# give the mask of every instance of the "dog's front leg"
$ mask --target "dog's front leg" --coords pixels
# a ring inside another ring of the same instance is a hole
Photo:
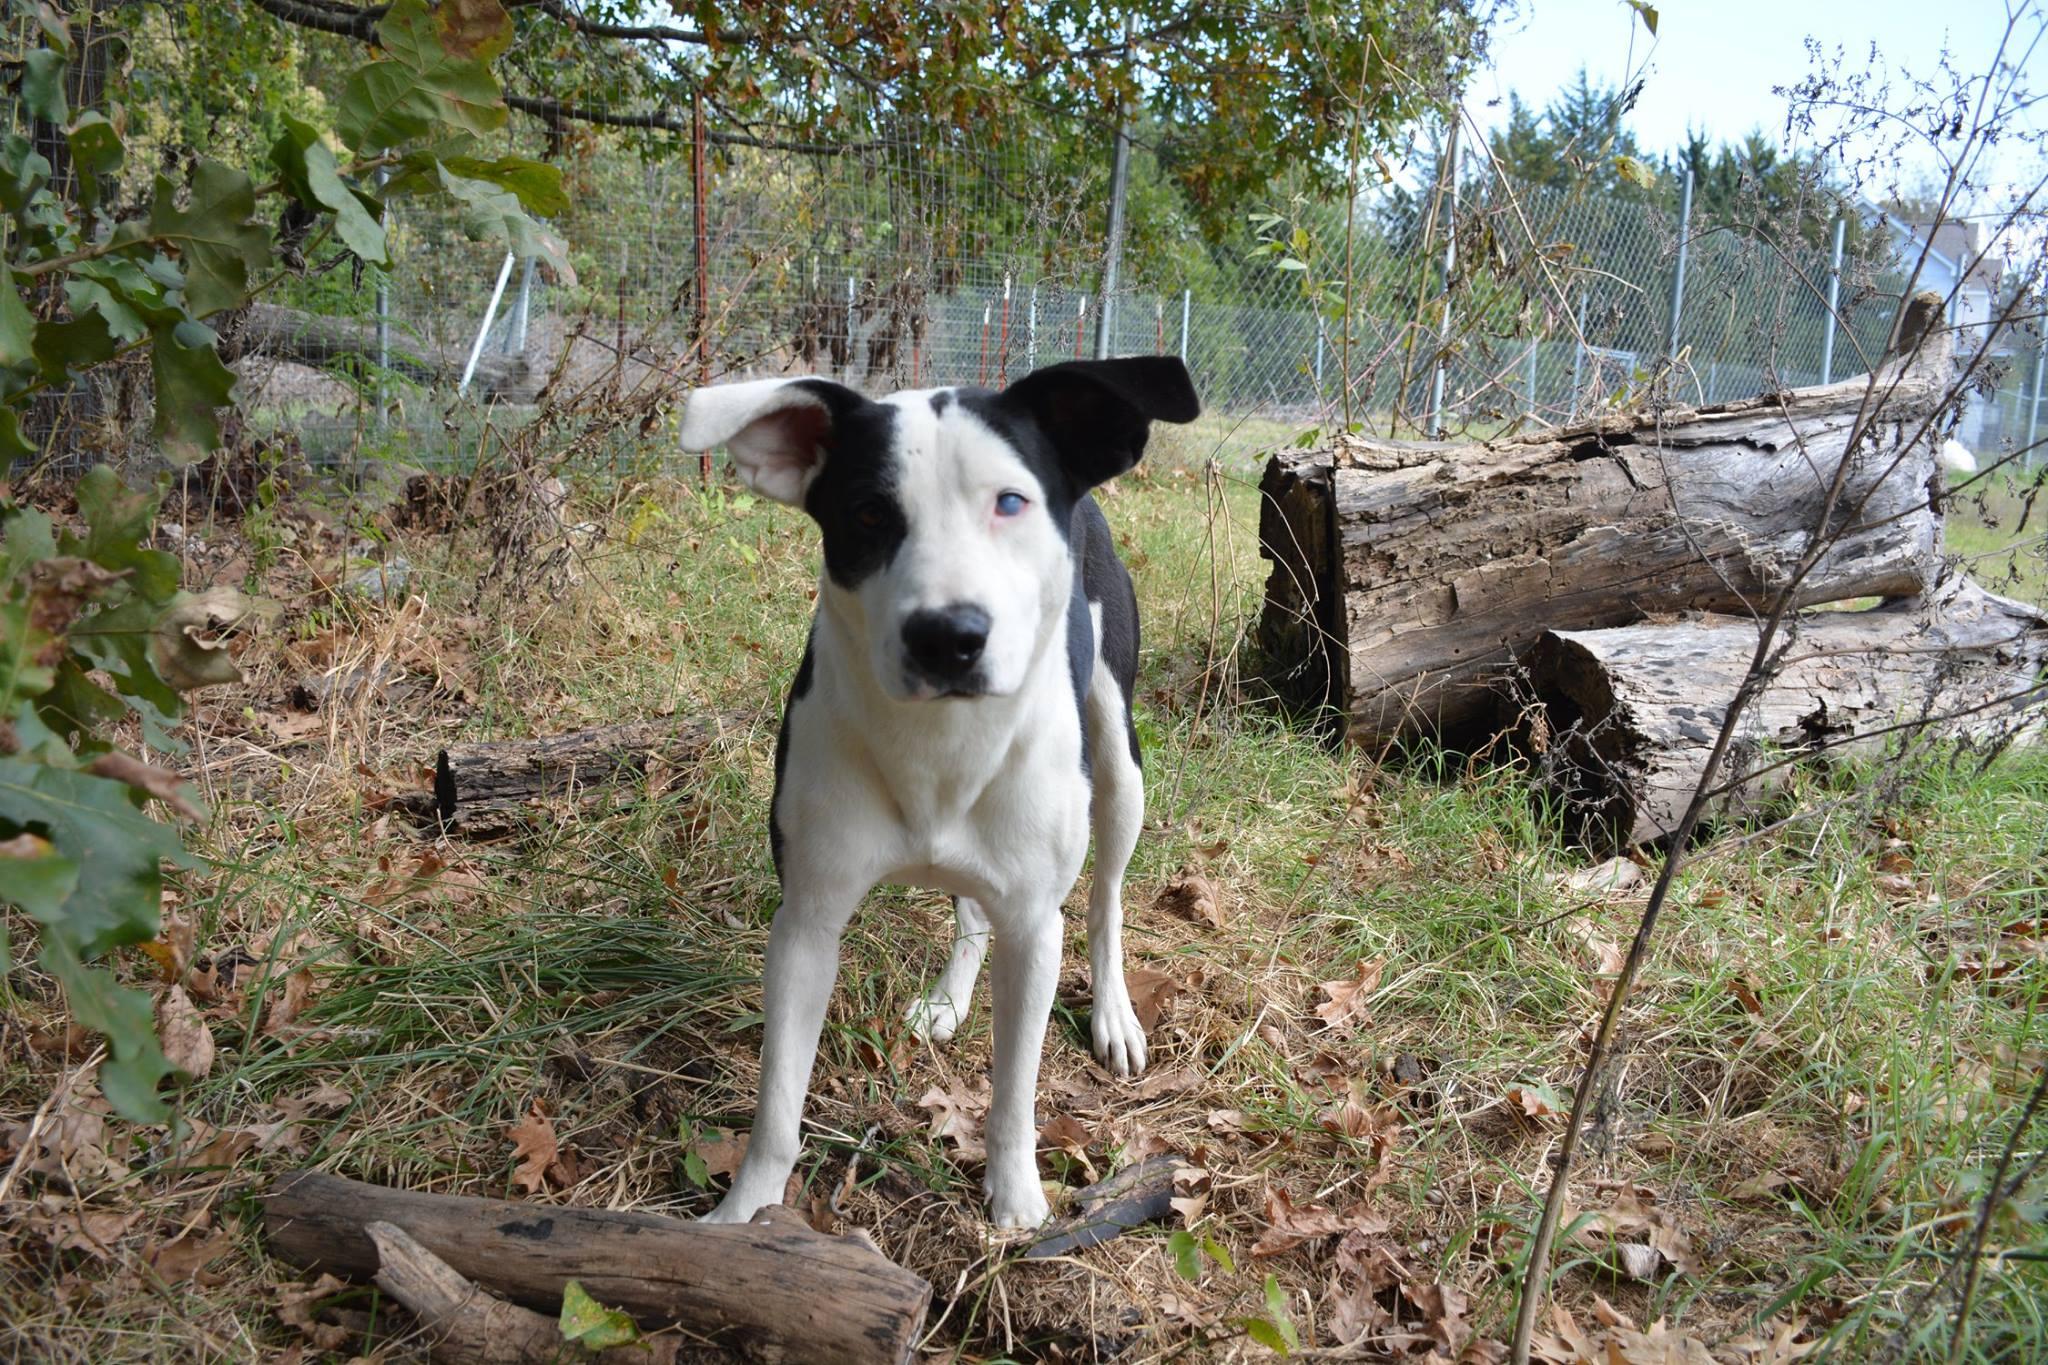
[[[994,1053],[991,1105],[986,1130],[987,1161],[985,1186],[993,1222],[1000,1227],[1031,1228],[1045,1220],[1050,1210],[1037,1175],[1035,1097],[1043,1043],[1057,982],[1062,941],[1061,908],[1057,897],[995,912],[994,966],[991,975],[994,1028]]]
[[[703,1221],[714,1223],[746,1223],[762,1205],[780,1202],[800,1150],[801,1117],[825,1013],[836,978],[840,937],[862,892],[841,886],[788,895],[775,914],[766,950],[763,979],[764,1032],[759,1100],[748,1149],[726,1197]]]

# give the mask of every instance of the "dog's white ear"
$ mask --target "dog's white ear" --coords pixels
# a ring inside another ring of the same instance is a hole
[[[1142,455],[1152,420],[1188,423],[1200,414],[1200,404],[1187,369],[1176,356],[1147,356],[1107,360],[1064,362],[1035,371],[1004,390],[1001,401],[1028,414],[1053,445],[1062,465],[1081,488],[1092,487],[1132,468]]]
[[[854,393],[828,381],[804,378],[748,381],[693,390],[685,401],[679,443],[685,451],[704,451],[723,444],[729,449],[742,482],[765,497],[797,506],[821,467],[832,433],[835,407],[845,400],[861,401]]]

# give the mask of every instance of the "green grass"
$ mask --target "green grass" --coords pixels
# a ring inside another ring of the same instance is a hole
[[[304,1118],[222,1170],[172,1171],[163,1134],[138,1134],[127,1177],[84,1192],[91,1203],[150,1209],[105,1263],[24,1237],[1,1258],[3,1341],[49,1359],[240,1359],[293,1341],[271,1306],[289,1271],[266,1260],[243,1191],[297,1164],[449,1193],[513,1194],[509,1125],[539,1104],[574,1157],[573,1183],[536,1198],[696,1214],[712,1206],[722,1178],[697,1179],[687,1144],[748,1123],[759,1037],[758,956],[776,899],[764,835],[778,699],[801,651],[817,549],[806,522],[760,500],[655,481],[622,486],[580,488],[606,533],[581,555],[581,582],[464,607],[477,543],[405,545],[432,590],[422,621],[369,612],[335,627],[351,648],[400,656],[416,636],[447,646],[467,695],[365,704],[338,722],[339,748],[254,740],[243,707],[266,707],[293,666],[281,656],[198,718],[219,868],[180,884],[203,954],[305,934],[214,1028],[221,1057],[183,1102],[190,1116],[222,1129]],[[988,1064],[986,1006],[941,1050],[911,1045],[900,1014],[944,955],[946,904],[927,892],[878,892],[850,932],[813,1090],[798,1204],[860,1228],[936,1286],[934,1359],[1049,1358],[1115,1338],[1135,1360],[1236,1358],[1271,1273],[1305,1342],[1328,1346],[1334,1241],[1253,1260],[1271,1188],[1338,1208],[1367,1197],[1406,1273],[1465,1291],[1476,1329],[1500,1337],[1513,1307],[1512,1258],[1531,1224],[1560,1121],[1515,1103],[1514,1091],[1568,1096],[1607,986],[1601,957],[1632,933],[1640,902],[1568,893],[1560,878],[1583,866],[1519,768],[1427,753],[1390,767],[1329,750],[1261,705],[1240,648],[1260,592],[1255,477],[1221,430],[1201,429],[1104,499],[1147,613],[1138,716],[1147,752],[1148,824],[1126,887],[1130,961],[1182,982],[1152,1040],[1158,1093],[1109,1082],[1087,1056],[1078,893],[1039,1109],[1094,1128],[1093,1161],[1163,1140],[1212,1173],[1199,1229],[1233,1254],[1190,1285],[1173,1272],[1162,1227],[1044,1266],[990,1259],[975,1170],[927,1136],[926,1089],[970,1083]],[[1640,1325],[1658,1316],[1723,1349],[1764,1322],[1800,1322],[1840,1360],[1868,1360],[1900,1329],[1913,1359],[1945,1359],[1952,1303],[1920,1308],[2048,1050],[2038,926],[2048,903],[2048,761],[2021,752],[1984,771],[1937,755],[1885,786],[1869,768],[1804,778],[1791,799],[1809,815],[1753,836],[1727,829],[1696,852],[1624,1020],[1622,1060],[1573,1189],[1579,1210],[1613,1206],[1617,1182],[1639,1186],[1700,1262],[1696,1272],[1630,1281],[1576,1245],[1561,1254],[1557,1297],[1590,1326],[1595,1294]],[[535,733],[667,713],[728,716],[706,766],[513,842],[438,850],[452,864],[407,884],[424,848],[377,818],[377,792],[406,784],[446,739]],[[1990,1362],[2048,1357],[2048,1281],[2037,1258],[1987,1267],[1962,1358]],[[153,1285],[136,1267],[152,1247],[203,1210],[233,1237],[216,1284]],[[1230,927],[1217,931],[1154,907],[1157,889],[1184,867],[1216,883]],[[33,1113],[63,1064],[7,1047],[0,1114]],[[1365,1023],[1326,1031],[1313,1008],[1362,961],[1381,963]],[[18,968],[4,1003],[17,1034],[56,1018],[46,981]],[[1993,1228],[1993,1246],[2043,1254],[2038,1185]],[[1321,1124],[1349,1093],[1382,1114],[1389,1140],[1335,1136]],[[268,999],[303,961],[314,991],[294,1025],[266,1031]],[[319,1086],[348,1099],[306,1110]]]

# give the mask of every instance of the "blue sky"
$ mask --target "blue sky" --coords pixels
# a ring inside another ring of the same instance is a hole
[[[1501,24],[1493,35],[1491,67],[1468,87],[1467,114],[1487,129],[1505,121],[1510,89],[1540,109],[1582,64],[1596,81],[1615,86],[1635,74],[1647,81],[1630,123],[1645,150],[1662,155],[1680,144],[1688,126],[1704,127],[1713,142],[1736,140],[1755,127],[1777,142],[1785,135],[1786,102],[1772,88],[1791,85],[1811,69],[1804,42],[1809,36],[1861,60],[1873,42],[1892,66],[1931,70],[1933,57],[1946,44],[1965,71],[1983,71],[2005,26],[2006,0],[1661,0],[1655,40],[1623,0],[1518,0],[1518,14]],[[2048,43],[2044,43],[2032,64],[2031,85],[2048,87]]]

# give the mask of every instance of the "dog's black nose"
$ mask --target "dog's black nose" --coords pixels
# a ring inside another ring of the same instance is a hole
[[[975,666],[985,648],[991,625],[988,613],[978,606],[964,603],[916,611],[905,620],[902,633],[908,656],[917,669],[936,682],[959,681]]]

